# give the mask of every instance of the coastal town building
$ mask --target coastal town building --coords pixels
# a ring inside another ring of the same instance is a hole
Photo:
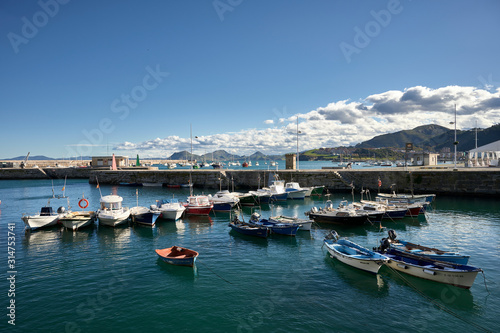
[[[499,140],[483,146],[470,150],[468,154],[468,160],[466,164],[467,167],[499,167],[500,151],[500,140]]]
[[[111,167],[112,165],[113,156],[93,156],[92,159],[91,166],[94,167]],[[129,164],[129,157],[127,156],[117,156],[115,155],[116,166],[119,167],[127,167]]]

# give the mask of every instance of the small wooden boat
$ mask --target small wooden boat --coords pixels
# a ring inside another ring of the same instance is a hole
[[[417,277],[441,283],[448,284],[467,289],[471,287],[478,273],[483,270],[476,267],[435,260],[425,257],[402,251],[395,248],[390,248],[384,251],[377,251],[390,259],[385,265],[395,270]]]
[[[264,238],[266,238],[269,236],[270,232],[269,228],[266,227],[261,225],[257,225],[250,223],[248,223],[241,221],[236,217],[227,225],[230,227],[235,231],[242,234],[252,236]]]
[[[92,225],[96,218],[96,215],[94,211],[76,211],[68,214],[59,219],[59,222],[66,228],[74,231],[82,228],[88,226]]]
[[[379,270],[381,266],[389,260],[386,256],[380,254],[367,249],[346,239],[340,239],[337,233],[333,230],[324,238],[324,244],[331,256],[344,263],[353,267],[376,274]]]
[[[380,249],[384,250],[390,247],[392,247],[402,251],[421,256],[436,260],[444,261],[463,265],[467,265],[470,256],[461,254],[457,252],[439,250],[439,249],[423,246],[422,245],[396,239],[397,236],[394,230],[388,230],[388,238],[383,238],[381,241]]]
[[[156,249],[155,251],[160,258],[165,262],[173,265],[186,266],[194,266],[197,257],[198,257],[199,253],[193,250],[188,249],[183,247],[173,246],[173,247],[162,249]]]

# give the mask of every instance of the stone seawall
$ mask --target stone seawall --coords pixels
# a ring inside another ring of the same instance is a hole
[[[362,187],[374,193],[378,191],[378,179],[381,183],[380,191],[385,192],[395,191],[402,192],[427,193],[473,196],[500,196],[500,168],[461,168],[456,171],[449,169],[435,169],[413,168],[409,170],[391,169],[349,170],[283,170],[277,171],[251,170],[226,170],[200,169],[191,171],[187,170],[162,170],[132,169],[113,171],[106,169],[99,170],[87,168],[45,168],[43,169],[0,169],[0,179],[29,179],[66,178],[83,178],[94,184],[98,181],[102,184],[141,183],[161,183],[165,185],[177,185],[188,184],[191,177],[194,187],[210,190],[227,189],[243,190],[256,189],[267,185],[270,177],[276,174],[286,182],[295,181],[302,186],[325,185],[331,192],[338,191],[351,191],[351,183],[358,194]]]

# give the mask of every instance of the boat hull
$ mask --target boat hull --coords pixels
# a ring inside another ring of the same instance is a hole
[[[92,225],[95,219],[95,212],[91,211],[87,212],[83,211],[84,212],[77,212],[71,213],[64,217],[58,221],[66,228],[74,231]]]
[[[128,220],[130,216],[130,212],[129,210],[122,212],[111,213],[98,211],[98,216],[99,224],[100,224],[108,226],[117,227],[116,226],[125,224]]]
[[[338,260],[343,263],[361,270],[369,272],[375,274],[377,274],[382,265],[388,260],[379,254],[373,253],[373,256],[359,254],[352,250],[348,247],[341,244],[333,243],[333,244],[326,241],[324,243],[328,251],[332,257]],[[352,252],[349,255],[349,249]],[[366,253],[369,253],[368,249]]]
[[[271,194],[270,199],[270,201],[286,201],[288,197],[288,193],[286,192],[282,193],[275,193]]]
[[[394,251],[392,249],[385,254],[390,260],[385,264],[389,267],[400,272],[424,279],[468,289],[472,286],[477,275],[481,270],[472,266],[460,265],[433,260],[418,256],[412,255],[401,255],[399,251]]]
[[[209,215],[210,211],[212,210],[212,206],[211,205],[209,206],[187,206],[186,209],[186,214],[191,215]]]
[[[307,190],[297,190],[295,191],[287,191],[288,195],[287,196],[288,199],[297,200],[304,200],[306,195]]]
[[[189,266],[191,267],[195,265],[196,259],[199,254],[196,251],[174,246],[170,248],[164,249],[159,249],[155,250],[158,256],[165,262],[172,265],[183,266]]]
[[[59,217],[58,215],[52,216],[39,216],[41,215],[27,216],[27,215],[22,217],[22,219],[25,224],[27,229],[36,230],[36,229],[48,227],[56,225],[58,223]]]
[[[245,235],[258,237],[263,238],[267,238],[269,235],[269,229],[265,227],[254,227],[242,224],[236,224],[232,222],[228,224],[232,229],[233,230],[237,232]]]
[[[367,216],[362,216],[358,215],[354,216],[341,216],[330,214],[323,214],[309,213],[309,218],[313,219],[315,222],[322,223],[329,223],[345,225],[347,226],[352,225],[360,225],[364,224],[367,220]]]
[[[135,215],[131,215],[131,218],[132,222],[143,225],[150,226],[154,226],[156,222],[156,220],[159,215],[159,214],[151,212],[140,214]]]
[[[161,213],[161,218],[167,220],[176,220],[180,219],[185,209],[170,209],[166,210],[162,210]]]

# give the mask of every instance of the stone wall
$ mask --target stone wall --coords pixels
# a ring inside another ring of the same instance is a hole
[[[153,170],[132,168],[125,170],[112,171],[107,169],[101,170],[86,168],[5,169],[0,169],[0,179],[83,178],[94,184],[98,181],[103,184],[138,183],[161,183],[167,185],[177,185],[188,184],[191,178],[195,187],[213,190],[223,189],[248,190],[266,186],[275,173],[286,182],[293,181],[297,182],[302,186],[326,185],[330,192],[341,191],[351,191],[351,183],[357,192],[362,188],[369,189],[373,193],[379,191],[378,182],[379,178],[381,182],[380,192],[409,192],[413,189],[414,193],[431,193],[453,195],[487,196],[500,196],[500,168],[480,168],[474,169],[466,168],[455,171],[451,169],[428,169],[414,168],[409,171],[394,169],[351,170],[347,169],[339,170],[282,170],[278,171],[250,170],[215,170],[211,169],[183,170]]]

